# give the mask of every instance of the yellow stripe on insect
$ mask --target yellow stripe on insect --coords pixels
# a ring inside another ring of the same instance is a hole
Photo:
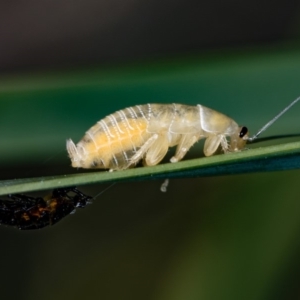
[[[119,153],[125,152],[139,146],[144,142],[142,133],[146,131],[147,125],[146,120],[139,120],[138,123],[132,120],[127,120],[127,124],[119,124],[116,126],[112,126],[106,127],[103,123],[99,122],[88,131],[83,139],[80,143],[80,146],[84,147],[84,152],[88,153],[85,162],[82,164],[88,168],[93,164],[96,164],[97,158],[101,158],[101,161],[104,167],[109,166],[109,162],[113,160],[113,156]],[[76,162],[74,167],[77,167]]]

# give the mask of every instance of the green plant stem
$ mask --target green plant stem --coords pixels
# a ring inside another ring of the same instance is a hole
[[[212,176],[247,173],[296,169],[300,168],[300,142],[295,142],[279,145],[247,150],[236,153],[231,153],[183,161],[174,164],[170,163],[163,164],[151,167],[142,167],[120,171],[110,172],[104,171],[45,177],[29,178],[23,179],[5,180],[0,182],[0,195],[42,190],[51,189],[69,186],[78,186],[87,184],[126,181],[132,181],[149,180],[167,178],[188,178],[206,176]]]

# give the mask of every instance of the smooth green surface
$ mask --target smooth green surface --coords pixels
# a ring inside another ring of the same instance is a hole
[[[291,143],[249,150],[241,152],[218,155],[210,157],[178,162],[173,164],[169,163],[152,167],[144,167],[112,172],[93,172],[80,174],[22,179],[0,181],[0,195],[10,194],[72,186],[78,186],[86,184],[111,182],[143,180],[150,180],[164,178],[190,178],[204,176],[216,176],[234,174],[240,174],[254,172],[259,172],[298,169],[300,169],[300,142]]]

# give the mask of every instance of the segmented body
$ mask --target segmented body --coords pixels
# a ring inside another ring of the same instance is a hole
[[[55,224],[63,218],[76,210],[74,209],[84,207],[92,198],[92,197],[85,195],[75,188],[62,188],[53,190],[52,194],[48,195],[43,198],[39,197],[35,198],[21,194],[9,195],[10,200],[6,200],[0,199],[0,224],[3,224],[16,227],[23,230],[44,228],[46,226]],[[75,195],[70,195],[71,192]]]
[[[236,122],[223,114],[201,105],[193,106],[178,104],[149,104],[145,105],[139,105],[123,109],[112,114],[99,121],[87,131],[85,135],[76,146],[71,139],[67,141],[67,149],[72,162],[72,167],[93,168],[103,168],[113,170],[125,169],[135,165],[139,160],[144,159],[144,165],[150,166],[158,164],[166,154],[169,147],[177,146],[175,155],[171,158],[171,162],[176,162],[182,159],[191,146],[201,138],[207,138],[204,148],[204,154],[207,156],[212,155],[217,149],[220,144],[225,152],[230,150],[225,136],[231,137],[231,150],[235,151],[243,147],[245,143],[240,141],[241,137],[239,136],[241,129]]]

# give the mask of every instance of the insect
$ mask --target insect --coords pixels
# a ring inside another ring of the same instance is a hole
[[[40,197],[34,198],[21,194],[9,195],[10,200],[6,200],[0,199],[0,224],[10,225],[22,230],[35,229],[42,228],[49,225],[53,225],[58,222],[66,216],[74,212],[76,208],[84,208],[91,200],[93,198],[84,194],[74,187],[70,187],[68,188],[61,188],[53,190],[52,194],[46,196],[42,198]],[[75,195],[69,195],[73,193]]]
[[[135,165],[142,159],[145,166],[152,166],[158,164],[165,156],[169,147],[177,146],[175,154],[170,161],[174,163],[180,161],[194,144],[201,139],[206,138],[204,145],[204,156],[212,156],[220,146],[225,153],[243,150],[247,142],[252,142],[284,113],[300,100],[300,97],[295,100],[264,126],[253,136],[249,137],[247,128],[239,125],[231,118],[221,113],[202,105],[192,106],[180,104],[155,104],[139,105],[123,109],[112,114],[99,121],[88,130],[80,142],[76,145],[71,139],[67,140],[67,150],[72,163],[72,167],[110,169],[110,171],[126,169]],[[227,141],[228,136],[231,143]]]

